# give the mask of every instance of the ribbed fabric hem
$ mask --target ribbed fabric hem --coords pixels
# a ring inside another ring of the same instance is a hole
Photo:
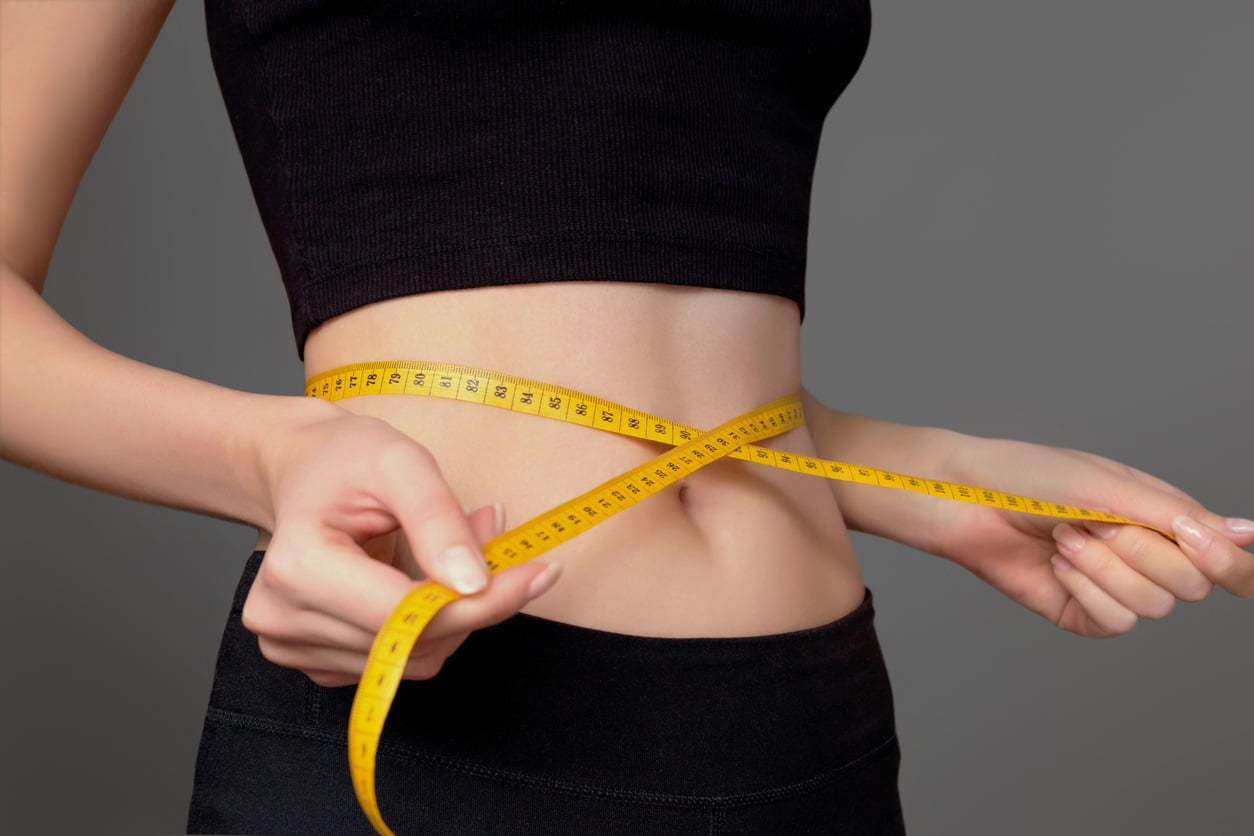
[[[300,359],[304,360],[304,344],[309,332],[321,322],[369,303],[424,292],[559,281],[629,281],[716,288],[780,295],[796,302],[802,322],[805,314],[805,263],[780,254],[762,251],[720,249],[699,241],[633,240],[576,239],[514,240],[443,250],[431,248],[397,253],[385,259],[362,261],[325,274],[304,289],[303,298],[292,299],[293,309],[303,314],[294,318],[293,326]],[[788,288],[791,292],[781,295],[779,288]]]

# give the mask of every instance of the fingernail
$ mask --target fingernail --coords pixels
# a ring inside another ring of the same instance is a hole
[[[505,512],[502,502],[497,501],[493,503],[495,518],[495,531],[498,535],[504,532],[505,528]]]
[[[548,590],[554,583],[557,579],[561,569],[561,562],[555,561],[547,561],[548,567],[541,573],[534,578],[529,585],[527,593],[529,599],[534,599]]]
[[[440,555],[439,562],[445,576],[455,590],[463,594],[473,594],[482,590],[487,585],[488,575],[486,565],[482,557],[466,546],[460,545],[448,549]]]
[[[1072,564],[1060,555],[1056,554],[1051,557],[1051,562],[1055,568],[1060,574],[1068,572],[1074,568]]]
[[[1072,552],[1078,551],[1084,547],[1085,543],[1085,538],[1078,530],[1066,523],[1057,525],[1054,531],[1054,535],[1063,549]]]
[[[1109,540],[1114,538],[1118,533],[1121,527],[1115,524],[1102,522],[1092,522],[1088,524],[1088,529],[1096,536],[1104,540]]]
[[[1234,533],[1241,534],[1254,534],[1254,520],[1239,518],[1226,518],[1225,525],[1228,530]]]
[[[1182,515],[1176,517],[1172,522],[1173,528],[1181,539],[1194,548],[1199,550],[1204,549],[1210,544],[1210,537],[1198,523],[1186,516]]]

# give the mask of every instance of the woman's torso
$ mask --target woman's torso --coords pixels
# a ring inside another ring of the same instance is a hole
[[[801,391],[798,311],[793,301],[773,295],[653,283],[564,281],[427,293],[374,302],[327,321],[310,334],[305,347],[305,377],[348,363],[394,359],[460,363],[570,387],[704,429],[769,401]],[[802,629],[831,621],[853,610],[863,598],[863,582],[834,494],[826,480],[724,457],[549,552],[563,563],[563,576],[549,592],[524,607],[524,612],[582,626],[640,635],[677,636],[753,635]],[[455,495],[467,509],[503,501],[509,529],[667,450],[667,446],[537,417],[436,398],[375,395],[337,401],[347,411],[382,418],[429,449]],[[816,455],[808,425],[760,442],[764,447]],[[265,548],[270,534],[261,531],[256,548]],[[413,558],[400,534],[401,554]]]

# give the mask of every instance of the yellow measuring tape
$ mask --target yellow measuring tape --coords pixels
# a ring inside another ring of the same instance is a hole
[[[1105,511],[1067,505],[989,489],[879,470],[870,466],[828,460],[757,446],[753,443],[805,424],[800,397],[793,395],[772,401],[705,431],[575,390],[522,377],[462,365],[421,361],[378,361],[341,366],[308,378],[305,395],[330,400],[376,394],[429,396],[490,405],[671,445],[670,450],[489,540],[482,549],[492,574],[534,558],[721,457],[735,458],[838,480],[909,490],[941,498],[1053,517],[1121,523],[1143,526],[1175,541],[1173,534]],[[373,644],[350,711],[348,738],[350,771],[358,802],[379,835],[394,836],[382,818],[375,795],[374,774],[380,734],[411,650],[421,632],[441,608],[461,595],[432,580],[416,585],[389,616]]]

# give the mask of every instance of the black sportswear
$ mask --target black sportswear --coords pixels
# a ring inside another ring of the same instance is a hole
[[[866,0],[204,0],[211,58],[249,179],[287,291],[299,356],[309,331],[322,321],[370,302],[409,294],[487,285],[595,279],[670,283],[776,294],[794,300],[804,318],[804,278],[811,184],[823,120],[862,62],[871,27]]]

